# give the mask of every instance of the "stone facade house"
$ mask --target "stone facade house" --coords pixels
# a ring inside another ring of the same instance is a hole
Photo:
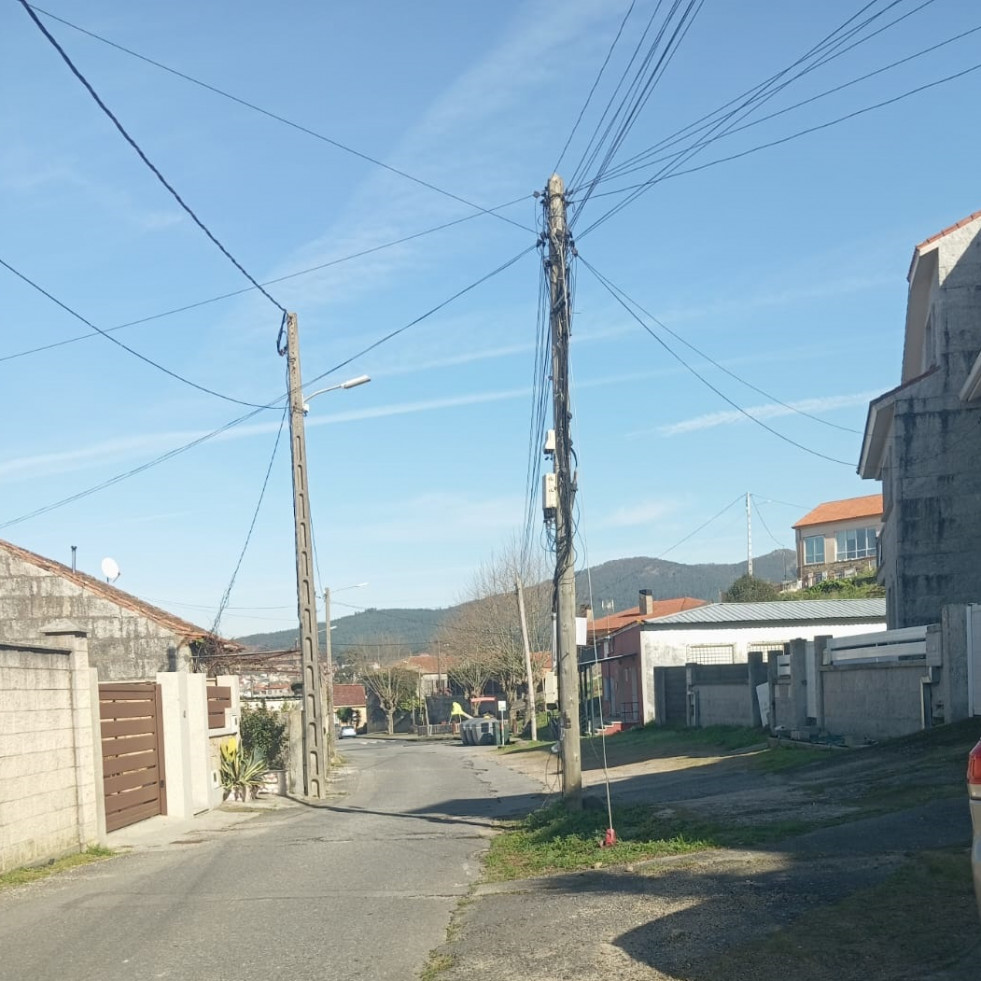
[[[977,212],[916,246],[908,275],[909,286],[900,384],[870,403],[858,470],[861,477],[882,481],[883,506],[879,577],[887,591],[888,628],[903,628],[939,622],[943,605],[981,602],[981,374],[981,212]]]
[[[157,673],[189,669],[197,646],[212,637],[209,632],[125,592],[104,581],[0,539],[0,643],[35,642],[52,621],[69,621],[87,634],[89,663],[98,670],[99,682],[155,680]]]
[[[807,588],[827,579],[848,578],[876,571],[877,565],[877,544],[883,509],[881,494],[821,503],[793,525],[796,538],[797,564],[801,586]]]

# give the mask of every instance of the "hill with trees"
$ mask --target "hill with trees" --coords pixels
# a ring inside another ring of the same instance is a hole
[[[580,605],[591,601],[597,618],[613,612],[637,606],[639,589],[651,589],[656,600],[685,595],[715,602],[745,571],[745,563],[688,565],[647,557],[635,557],[606,562],[576,576],[577,599]],[[414,608],[369,609],[333,620],[332,644],[336,661],[345,661],[345,651],[369,648],[373,645],[390,645],[394,637],[412,653],[428,651],[439,628],[455,616],[459,606],[440,609]],[[796,557],[792,550],[777,550],[754,559],[754,577],[776,583],[794,578]],[[235,639],[253,650],[289,649],[297,644],[297,630],[293,629],[252,634]],[[320,639],[323,644],[324,626],[320,624]]]

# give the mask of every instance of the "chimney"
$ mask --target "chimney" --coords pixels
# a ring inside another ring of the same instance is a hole
[[[639,592],[639,613],[642,615],[652,615],[654,611],[654,602],[653,591],[650,589],[641,589]]]
[[[591,605],[587,603],[580,604],[579,616],[585,618],[589,621],[593,621],[593,610]]]

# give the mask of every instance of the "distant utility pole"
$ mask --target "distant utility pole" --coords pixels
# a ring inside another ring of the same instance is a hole
[[[571,320],[568,257],[569,238],[563,180],[554,173],[548,181],[545,201],[548,225],[548,254],[547,263],[550,291],[550,327],[552,342],[552,376],[555,441],[554,463],[557,501],[556,512],[556,564],[555,579],[556,637],[561,735],[562,792],[567,804],[575,810],[582,807],[578,665],[576,642],[576,611],[573,534],[573,503],[576,483],[570,471],[569,344]]]
[[[747,551],[748,559],[747,563],[748,571],[747,573],[749,577],[753,576],[752,536],[751,517],[751,494],[747,491],[746,496],[747,535]]]
[[[332,651],[331,592],[329,587],[324,587],[325,618],[325,663],[326,689],[324,701],[326,721],[326,754],[325,758],[326,768],[328,772],[334,756],[335,722],[335,710],[333,694],[334,678]]]
[[[531,655],[526,619],[522,583],[520,577],[516,576],[515,581],[521,633],[522,637],[528,693],[528,712],[530,717],[531,739],[537,742],[537,706],[534,675],[532,666]]]
[[[287,351],[289,382],[291,447],[295,529],[298,611],[302,690],[303,760],[304,793],[308,798],[323,799],[326,795],[326,763],[322,706],[321,679],[317,639],[316,594],[314,586],[311,523],[307,478],[307,467],[304,422],[304,402],[302,393],[297,320],[296,314],[287,314]]]

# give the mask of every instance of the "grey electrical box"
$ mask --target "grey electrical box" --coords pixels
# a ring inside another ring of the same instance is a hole
[[[557,507],[556,475],[553,473],[545,473],[542,479],[542,497],[543,509],[546,516],[553,514]]]
[[[543,451],[546,456],[554,455],[555,451],[555,433],[554,429],[547,430]]]

